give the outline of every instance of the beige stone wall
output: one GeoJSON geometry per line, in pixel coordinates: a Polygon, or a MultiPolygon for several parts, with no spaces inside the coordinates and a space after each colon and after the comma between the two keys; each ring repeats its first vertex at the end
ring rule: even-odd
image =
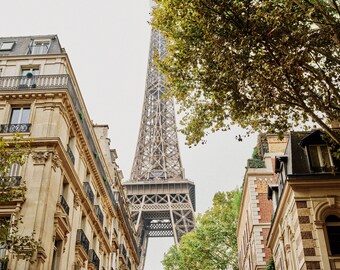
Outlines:
{"type": "Polygon", "coordinates": [[[285,190],[278,209],[272,229],[269,245],[274,251],[275,265],[277,269],[282,269],[283,261],[287,269],[338,269],[330,267],[339,257],[334,258],[329,255],[325,225],[325,219],[328,214],[333,214],[340,215],[340,189],[338,183],[339,179],[333,182],[323,179],[323,181],[314,180],[297,185],[293,182],[285,187],[285,190]]]}

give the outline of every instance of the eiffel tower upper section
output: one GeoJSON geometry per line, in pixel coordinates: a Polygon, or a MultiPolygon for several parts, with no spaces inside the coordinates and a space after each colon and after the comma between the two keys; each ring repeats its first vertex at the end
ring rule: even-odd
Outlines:
{"type": "Polygon", "coordinates": [[[137,146],[130,181],[134,182],[139,181],[179,180],[184,179],[184,172],[181,161],[176,130],[175,113],[173,100],[162,98],[166,90],[166,85],[164,76],[156,67],[152,62],[156,53],[162,58],[166,52],[166,47],[165,40],[161,34],[157,31],[153,30],[151,36],[150,50],[145,93],[142,116],[137,146]]]}

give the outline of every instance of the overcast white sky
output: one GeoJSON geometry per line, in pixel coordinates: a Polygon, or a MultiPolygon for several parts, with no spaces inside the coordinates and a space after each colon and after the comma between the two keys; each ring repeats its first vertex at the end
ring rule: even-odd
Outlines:
{"type": "MultiPolygon", "coordinates": [[[[11,0],[1,2],[1,21],[0,36],[11,36],[57,34],[62,46],[66,49],[73,67],[89,113],[94,122],[100,124],[108,124],[110,128],[111,147],[116,148],[119,156],[118,163],[123,172],[125,179],[129,178],[137,140],[141,115],[145,81],[150,34],[150,27],[147,22],[149,18],[150,6],[149,0],[99,0],[95,1],[85,0],[36,0],[29,3],[21,0],[11,0]]],[[[209,137],[207,144],[192,148],[185,147],[183,136],[179,136],[182,160],[186,173],[186,177],[196,183],[196,191],[197,211],[203,213],[211,204],[211,200],[215,192],[230,190],[242,184],[246,161],[250,157],[256,142],[255,136],[241,143],[236,141],[234,136],[241,131],[235,129],[231,132],[214,134],[209,137]]],[[[172,239],[150,239],[145,270],[159,270],[163,269],[160,262],[163,256],[172,243],[172,239]]]]}

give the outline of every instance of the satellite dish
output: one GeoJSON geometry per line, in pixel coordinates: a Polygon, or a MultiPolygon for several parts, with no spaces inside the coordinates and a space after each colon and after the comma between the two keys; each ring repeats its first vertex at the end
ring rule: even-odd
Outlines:
{"type": "Polygon", "coordinates": [[[30,72],[26,74],[26,77],[29,79],[33,77],[33,73],[30,72]]]}

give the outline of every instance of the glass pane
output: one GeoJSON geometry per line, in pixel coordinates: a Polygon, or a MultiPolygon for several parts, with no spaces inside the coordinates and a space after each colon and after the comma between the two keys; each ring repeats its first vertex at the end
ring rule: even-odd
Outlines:
{"type": "Polygon", "coordinates": [[[340,226],[327,226],[327,231],[328,237],[331,253],[331,255],[340,255],[340,226]]]}
{"type": "Polygon", "coordinates": [[[319,168],[321,167],[320,162],[318,155],[317,146],[313,145],[309,146],[309,148],[310,152],[309,150],[311,166],[313,169],[319,168]]]}
{"type": "Polygon", "coordinates": [[[30,109],[28,108],[23,108],[22,110],[22,114],[20,123],[27,124],[25,123],[29,123],[29,119],[30,109]]]}
{"type": "Polygon", "coordinates": [[[18,124],[19,122],[20,112],[20,108],[14,108],[16,109],[12,109],[11,119],[10,120],[10,124],[18,124]]]}
{"type": "Polygon", "coordinates": [[[325,145],[324,145],[320,146],[320,147],[322,159],[323,164],[322,165],[323,167],[330,168],[332,164],[331,163],[329,151],[328,147],[325,145]]]}

